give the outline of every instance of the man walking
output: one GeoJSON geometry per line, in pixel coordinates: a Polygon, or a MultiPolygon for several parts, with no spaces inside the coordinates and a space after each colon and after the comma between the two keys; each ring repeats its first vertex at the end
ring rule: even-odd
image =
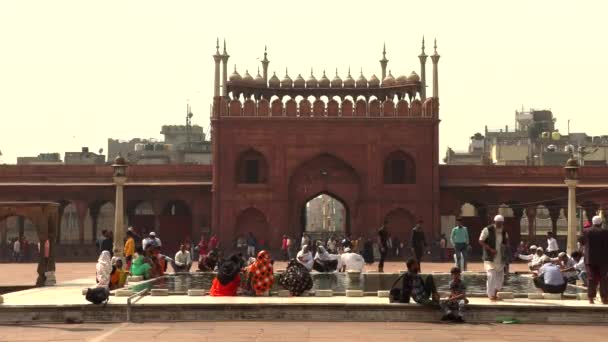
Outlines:
{"type": "Polygon", "coordinates": [[[480,234],[479,242],[483,249],[483,255],[484,267],[487,273],[487,294],[490,300],[497,301],[497,293],[502,287],[504,280],[504,276],[505,262],[508,257],[506,253],[508,242],[508,235],[504,228],[504,218],[501,214],[494,217],[494,223],[484,228],[480,234]]]}
{"type": "Polygon", "coordinates": [[[255,253],[257,242],[257,241],[255,237],[252,232],[249,232],[246,242],[247,244],[247,256],[250,257],[255,257],[255,253]]]}
{"type": "Polygon", "coordinates": [[[386,229],[386,226],[388,222],[385,220],[383,224],[378,231],[378,246],[380,253],[380,258],[378,266],[378,272],[383,272],[384,262],[387,255],[388,249],[388,237],[389,237],[388,233],[386,229]]]}
{"type": "Polygon", "coordinates": [[[589,304],[593,304],[597,294],[597,290],[598,284],[600,289],[600,296],[603,304],[608,304],[608,259],[606,256],[608,249],[608,230],[602,229],[603,219],[599,216],[594,216],[592,219],[593,226],[586,231],[582,239],[582,243],[584,247],[584,261],[587,269],[588,293],[589,304]]]}
{"type": "Polygon", "coordinates": [[[450,239],[455,251],[456,257],[456,266],[465,271],[467,270],[467,253],[469,242],[468,228],[463,225],[461,217],[456,217],[456,226],[452,230],[450,239]]]}
{"type": "Polygon", "coordinates": [[[423,222],[422,220],[418,220],[417,224],[413,227],[412,232],[410,244],[411,246],[412,252],[418,265],[418,269],[421,270],[421,266],[422,258],[426,249],[427,245],[426,238],[421,226],[423,222]]]}

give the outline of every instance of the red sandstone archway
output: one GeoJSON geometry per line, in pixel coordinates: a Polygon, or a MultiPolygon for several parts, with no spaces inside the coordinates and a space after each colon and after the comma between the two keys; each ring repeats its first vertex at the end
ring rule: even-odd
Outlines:
{"type": "Polygon", "coordinates": [[[237,217],[233,243],[235,243],[238,237],[246,237],[250,231],[253,233],[257,240],[259,247],[264,248],[268,248],[268,244],[271,239],[269,226],[265,215],[258,209],[251,207],[242,211],[237,217]]]}
{"type": "Polygon", "coordinates": [[[320,194],[329,194],[333,197],[339,199],[347,210],[345,220],[347,224],[346,231],[356,234],[362,230],[358,226],[357,214],[359,201],[361,197],[361,179],[353,167],[341,159],[325,152],[303,163],[295,169],[290,178],[289,187],[289,202],[290,212],[289,225],[290,233],[296,236],[303,232],[302,209],[310,199],[320,194]]]}
{"type": "Polygon", "coordinates": [[[415,217],[408,211],[402,208],[396,208],[387,213],[384,220],[386,223],[386,229],[393,239],[397,238],[400,242],[409,242],[411,234],[411,230],[415,223],[415,217]]]}

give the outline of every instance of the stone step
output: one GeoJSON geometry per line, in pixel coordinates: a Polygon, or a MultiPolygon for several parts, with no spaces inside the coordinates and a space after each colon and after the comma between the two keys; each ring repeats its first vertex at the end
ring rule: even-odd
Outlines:
{"type": "Polygon", "coordinates": [[[290,296],[290,292],[287,290],[279,290],[278,292],[278,296],[281,297],[288,297],[290,296]]]}
{"type": "Polygon", "coordinates": [[[543,299],[543,293],[528,293],[528,299],[537,300],[543,299]]]}
{"type": "Polygon", "coordinates": [[[543,293],[543,299],[552,300],[561,300],[562,298],[562,294],[561,294],[543,293]]]}
{"type": "Polygon", "coordinates": [[[346,290],[346,297],[363,297],[364,295],[363,291],[361,290],[346,290]]]}
{"type": "Polygon", "coordinates": [[[114,295],[117,297],[128,297],[134,294],[134,291],[127,289],[119,289],[114,292],[114,295]]]}
{"type": "Polygon", "coordinates": [[[502,300],[505,299],[514,299],[514,294],[511,292],[498,292],[497,295],[498,298],[502,300]]]}
{"type": "Polygon", "coordinates": [[[316,290],[315,292],[315,296],[318,297],[332,297],[333,295],[333,290],[316,290]]]}
{"type": "Polygon", "coordinates": [[[577,299],[580,300],[588,300],[588,294],[586,293],[577,293],[577,299]]]}
{"type": "Polygon", "coordinates": [[[168,289],[152,289],[151,291],[151,295],[154,296],[168,296],[169,294],[169,293],[168,289]]]}
{"type": "Polygon", "coordinates": [[[388,298],[390,294],[390,291],[386,290],[381,290],[377,291],[377,296],[383,298],[388,298]]]}
{"type": "Polygon", "coordinates": [[[3,304],[4,303],[4,299],[3,296],[0,295],[0,304],[3,304]]]}
{"type": "Polygon", "coordinates": [[[127,283],[140,282],[144,280],[143,276],[131,276],[127,277],[127,283]]]}
{"type": "Polygon", "coordinates": [[[187,296],[202,296],[206,295],[206,290],[202,289],[189,289],[187,294],[189,295],[187,296]]]}

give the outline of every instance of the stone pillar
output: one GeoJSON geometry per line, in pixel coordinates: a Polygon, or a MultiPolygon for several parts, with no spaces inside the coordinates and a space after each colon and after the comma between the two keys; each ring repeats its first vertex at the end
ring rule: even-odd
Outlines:
{"type": "Polygon", "coordinates": [[[228,78],[228,60],[230,56],[227,54],[226,47],[226,43],[224,39],[223,52],[222,56],[221,54],[222,68],[222,96],[227,98],[228,94],[227,84],[228,78]]]}
{"type": "Polygon", "coordinates": [[[559,218],[560,210],[560,208],[555,206],[556,205],[552,205],[548,208],[550,215],[550,216],[552,223],[552,231],[556,238],[557,236],[557,222],[559,218]]]}
{"type": "Polygon", "coordinates": [[[536,228],[535,224],[536,212],[536,207],[534,206],[535,207],[530,207],[526,208],[526,214],[528,221],[528,227],[529,231],[528,235],[529,237],[530,243],[535,243],[536,235],[536,228]]]}
{"type": "Polygon", "coordinates": [[[82,245],[84,242],[84,236],[85,222],[87,213],[87,209],[88,205],[86,202],[82,201],[78,201],[77,203],[76,201],[77,216],[79,231],[79,243],[82,245]]]}
{"type": "Polygon", "coordinates": [[[421,72],[421,82],[420,97],[423,102],[426,98],[426,65],[427,57],[428,57],[425,53],[424,48],[425,50],[425,43],[424,38],[423,36],[422,43],[422,50],[420,55],[418,56],[420,60],[421,68],[420,72],[421,72]]]}
{"type": "Polygon", "coordinates": [[[217,41],[216,49],[216,53],[213,57],[215,63],[214,80],[214,97],[218,97],[220,94],[220,64],[221,56],[219,52],[219,38],[217,41]]]}
{"type": "Polygon", "coordinates": [[[576,206],[576,187],[579,180],[573,179],[566,179],[565,182],[568,188],[568,224],[567,247],[567,253],[570,254],[577,249],[577,237],[576,206]]]}
{"type": "Polygon", "coordinates": [[[18,237],[20,240],[22,239],[24,235],[25,225],[25,217],[21,216],[17,216],[17,223],[18,237]]]}
{"type": "Polygon", "coordinates": [[[124,200],[123,189],[126,182],[126,176],[114,176],[113,178],[116,185],[115,213],[114,229],[113,244],[113,250],[114,256],[122,258],[123,256],[125,231],[124,222],[124,200]]]}
{"type": "Polygon", "coordinates": [[[434,48],[434,53],[431,57],[433,65],[433,96],[434,98],[438,98],[438,62],[440,58],[440,56],[437,52],[437,48],[436,41],[435,39],[434,48]]]}
{"type": "Polygon", "coordinates": [[[92,227],[92,235],[93,243],[95,243],[97,239],[98,229],[98,220],[99,216],[100,206],[96,205],[92,207],[91,206],[90,211],[92,227]]]}

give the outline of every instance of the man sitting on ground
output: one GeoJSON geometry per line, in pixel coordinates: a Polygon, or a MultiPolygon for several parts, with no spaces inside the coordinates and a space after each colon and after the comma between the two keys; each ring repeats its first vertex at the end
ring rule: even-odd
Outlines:
{"type": "Polygon", "coordinates": [[[569,257],[565,252],[560,252],[558,255],[558,264],[560,267],[563,276],[568,283],[575,284],[578,279],[578,273],[575,268],[576,262],[573,258],[569,257]]]}
{"type": "Polygon", "coordinates": [[[182,272],[189,272],[192,265],[192,259],[190,253],[186,248],[185,244],[180,244],[180,250],[176,254],[174,260],[171,261],[171,263],[175,273],[182,272]]]}
{"type": "Polygon", "coordinates": [[[343,254],[341,256],[342,272],[347,271],[346,272],[350,271],[361,272],[363,271],[364,264],[364,260],[362,256],[356,253],[351,252],[351,247],[346,247],[343,254]]]}
{"type": "Polygon", "coordinates": [[[562,294],[566,290],[567,284],[566,280],[563,276],[559,266],[552,263],[549,257],[546,256],[543,260],[543,266],[539,270],[538,275],[534,274],[534,285],[546,293],[562,294]]]}
{"type": "Polygon", "coordinates": [[[533,245],[530,249],[531,254],[527,255],[523,255],[519,254],[518,257],[519,259],[529,261],[528,265],[530,270],[533,271],[538,270],[542,265],[542,260],[545,255],[544,256],[544,251],[541,246],[537,248],[537,247],[533,245]]]}
{"type": "Polygon", "coordinates": [[[571,257],[574,261],[575,262],[574,269],[576,270],[577,274],[577,279],[582,281],[583,282],[583,286],[587,287],[587,272],[585,264],[584,257],[582,253],[578,251],[576,251],[572,253],[571,257]]]}
{"type": "MultiPolygon", "coordinates": [[[[406,261],[407,271],[403,276],[403,282],[400,294],[395,300],[402,303],[409,303],[411,297],[418,304],[433,306],[438,306],[439,302],[439,295],[436,289],[433,278],[430,274],[424,279],[419,273],[419,264],[416,259],[411,258],[406,261]]],[[[393,288],[390,292],[394,293],[393,288]]]]}

